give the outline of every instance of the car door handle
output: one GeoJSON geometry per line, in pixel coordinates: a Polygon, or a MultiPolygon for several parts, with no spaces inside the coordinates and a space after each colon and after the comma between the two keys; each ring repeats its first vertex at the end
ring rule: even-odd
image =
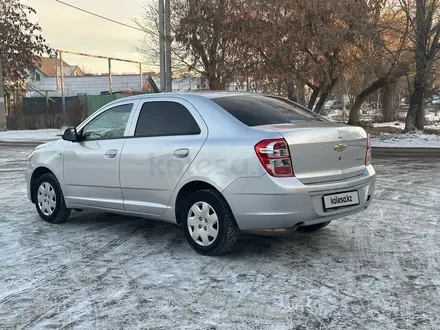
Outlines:
{"type": "Polygon", "coordinates": [[[105,154],[105,158],[115,158],[117,154],[118,151],[115,149],[110,149],[112,150],[108,150],[105,154]]]}
{"type": "Polygon", "coordinates": [[[173,155],[175,159],[176,158],[184,158],[188,156],[189,152],[189,150],[185,148],[181,149],[179,149],[175,151],[173,155]]]}

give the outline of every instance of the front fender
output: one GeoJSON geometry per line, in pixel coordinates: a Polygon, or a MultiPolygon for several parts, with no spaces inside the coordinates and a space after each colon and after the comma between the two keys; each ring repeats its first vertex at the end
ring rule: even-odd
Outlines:
{"type": "Polygon", "coordinates": [[[60,183],[64,195],[65,193],[64,177],[63,164],[64,150],[68,142],[60,140],[51,145],[47,147],[41,148],[37,148],[34,152],[33,156],[29,160],[28,165],[26,171],[26,179],[28,187],[28,193],[30,197],[31,186],[30,186],[32,177],[35,171],[39,168],[46,168],[52,172],[57,178],[60,183]]]}

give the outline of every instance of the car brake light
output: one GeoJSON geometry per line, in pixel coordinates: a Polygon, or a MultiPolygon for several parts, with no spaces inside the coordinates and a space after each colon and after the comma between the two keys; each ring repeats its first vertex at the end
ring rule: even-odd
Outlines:
{"type": "Polygon", "coordinates": [[[370,134],[367,134],[367,144],[366,151],[365,162],[365,166],[367,166],[371,164],[371,138],[370,134]]]}
{"type": "Polygon", "coordinates": [[[292,163],[288,146],[287,142],[281,138],[279,139],[274,139],[264,140],[255,145],[255,150],[258,157],[261,163],[265,169],[271,176],[278,177],[290,177],[294,176],[293,172],[292,163]]]}

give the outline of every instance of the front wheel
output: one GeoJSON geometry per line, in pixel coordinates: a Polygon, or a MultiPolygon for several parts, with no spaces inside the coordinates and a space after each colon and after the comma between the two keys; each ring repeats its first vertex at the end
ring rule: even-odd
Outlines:
{"type": "Polygon", "coordinates": [[[313,225],[303,226],[298,228],[297,231],[300,232],[305,233],[309,233],[314,232],[323,228],[327,226],[332,222],[329,221],[327,222],[325,222],[313,225]]]}
{"type": "Polygon", "coordinates": [[[38,213],[43,220],[50,223],[59,223],[67,220],[71,212],[66,206],[60,184],[54,174],[50,173],[46,173],[39,178],[36,182],[34,190],[34,199],[36,208],[38,213]]]}
{"type": "Polygon", "coordinates": [[[218,255],[228,252],[233,248],[238,238],[239,230],[232,212],[226,201],[220,193],[213,189],[206,189],[195,192],[189,195],[180,211],[185,236],[190,246],[198,253],[211,256],[218,255]]]}

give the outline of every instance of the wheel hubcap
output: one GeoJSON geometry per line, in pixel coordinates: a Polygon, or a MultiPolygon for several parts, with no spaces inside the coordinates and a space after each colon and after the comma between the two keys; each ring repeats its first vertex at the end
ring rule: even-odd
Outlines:
{"type": "Polygon", "coordinates": [[[216,213],[214,209],[208,203],[204,202],[196,202],[190,209],[188,213],[187,221],[188,227],[189,232],[193,240],[198,244],[202,246],[209,246],[214,242],[218,235],[218,218],[216,213]]]}
{"type": "Polygon", "coordinates": [[[54,189],[51,184],[47,183],[48,182],[43,182],[39,187],[37,193],[37,200],[38,206],[40,210],[44,215],[48,216],[52,215],[55,210],[56,204],[56,194],[54,189]]]}

